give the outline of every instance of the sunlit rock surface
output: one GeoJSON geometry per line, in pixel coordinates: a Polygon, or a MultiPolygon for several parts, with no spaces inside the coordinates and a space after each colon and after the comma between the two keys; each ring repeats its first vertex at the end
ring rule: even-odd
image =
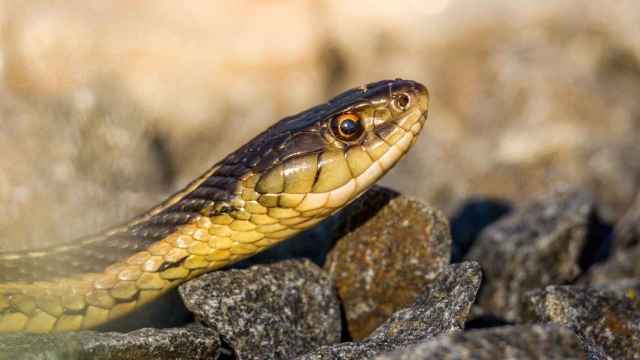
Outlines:
{"type": "Polygon", "coordinates": [[[345,360],[371,358],[377,355],[403,348],[413,344],[425,342],[440,335],[459,333],[463,328],[479,287],[482,276],[478,263],[466,262],[445,267],[435,280],[428,286],[414,304],[395,313],[369,336],[361,341],[353,342],[348,342],[322,347],[296,359],[299,360],[340,359],[345,360]]]}
{"type": "Polygon", "coordinates": [[[563,325],[573,330],[580,338],[589,351],[598,354],[604,354],[614,359],[640,359],[640,305],[637,294],[633,288],[624,293],[612,291],[568,286],[550,286],[543,290],[533,291],[530,295],[530,306],[531,316],[533,320],[555,323],[563,325]]]}
{"type": "Polygon", "coordinates": [[[197,320],[212,328],[226,339],[239,359],[289,359],[321,346],[340,342],[341,329],[339,304],[332,280],[315,265],[308,261],[299,261],[289,260],[266,266],[256,266],[243,270],[233,270],[213,272],[180,286],[180,293],[188,309],[193,312],[197,320]]]}
{"type": "Polygon", "coordinates": [[[327,258],[324,268],[335,279],[339,295],[343,304],[349,332],[354,339],[362,339],[366,337],[392,314],[414,302],[427,286],[449,262],[451,247],[451,237],[447,219],[441,212],[413,199],[406,197],[386,188],[375,187],[341,213],[346,221],[335,232],[339,234],[346,234],[337,241],[327,258]]]}

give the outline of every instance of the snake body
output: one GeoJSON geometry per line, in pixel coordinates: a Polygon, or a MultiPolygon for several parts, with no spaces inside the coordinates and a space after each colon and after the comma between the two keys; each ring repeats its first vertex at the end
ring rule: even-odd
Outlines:
{"type": "Polygon", "coordinates": [[[313,226],[354,200],[391,168],[412,147],[427,117],[428,95],[426,88],[417,82],[397,79],[382,81],[346,91],[328,102],[283,119],[225,158],[166,201],[128,223],[105,232],[60,246],[24,252],[0,253],[0,332],[24,332],[45,333],[89,329],[116,319],[157,298],[170,289],[200,274],[218,269],[253,255],[313,226]]]}

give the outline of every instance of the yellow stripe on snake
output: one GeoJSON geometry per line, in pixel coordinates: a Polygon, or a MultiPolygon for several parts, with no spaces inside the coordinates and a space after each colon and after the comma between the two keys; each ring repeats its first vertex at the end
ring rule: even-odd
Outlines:
{"type": "Polygon", "coordinates": [[[46,333],[89,329],[123,316],[180,284],[203,273],[218,269],[258,253],[318,223],[354,200],[390,169],[414,145],[427,117],[428,93],[424,86],[416,82],[398,79],[378,82],[347,91],[326,103],[283,119],[225,158],[182,190],[145,214],[122,226],[60,246],[32,251],[0,253],[0,332],[23,332],[46,333]]]}

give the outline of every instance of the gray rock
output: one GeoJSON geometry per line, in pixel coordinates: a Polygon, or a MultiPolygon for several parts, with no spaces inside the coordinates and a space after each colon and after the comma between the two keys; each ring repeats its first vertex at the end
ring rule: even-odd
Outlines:
{"type": "Polygon", "coordinates": [[[640,295],[640,278],[626,278],[620,280],[599,284],[592,285],[593,288],[600,290],[615,292],[617,294],[621,296],[627,297],[632,300],[636,300],[640,295]]]}
{"type": "Polygon", "coordinates": [[[406,342],[418,341],[426,337],[430,337],[434,334],[448,333],[463,329],[470,308],[474,301],[482,279],[482,272],[479,264],[475,262],[466,262],[447,266],[436,279],[426,292],[419,296],[414,306],[397,312],[368,337],[368,341],[383,341],[393,339],[401,339],[406,342]]]}
{"type": "Polygon", "coordinates": [[[606,262],[593,266],[589,271],[589,273],[584,282],[594,284],[605,284],[610,282],[628,278],[640,278],[640,249],[640,245],[633,248],[617,251],[606,262]]]}
{"type": "Polygon", "coordinates": [[[0,359],[15,360],[23,359],[28,360],[106,359],[113,360],[168,359],[215,359],[220,347],[219,335],[214,331],[198,325],[194,325],[182,328],[164,329],[153,329],[149,328],[137,330],[129,333],[101,333],[88,331],[55,335],[15,334],[0,336],[0,359]]]}
{"type": "Polygon", "coordinates": [[[545,326],[537,325],[522,325],[469,331],[440,337],[421,344],[378,357],[377,360],[411,360],[434,359],[472,359],[476,360],[513,359],[587,359],[587,355],[581,346],[576,335],[568,329],[559,326],[549,325],[545,326]]]}
{"type": "Polygon", "coordinates": [[[195,314],[196,318],[220,333],[235,351],[239,359],[288,359],[321,346],[338,342],[341,335],[340,308],[333,282],[320,268],[308,261],[299,261],[289,260],[266,266],[256,266],[243,270],[230,270],[210,273],[182,285],[179,290],[187,308],[195,314]]]}
{"type": "Polygon", "coordinates": [[[561,284],[573,280],[580,272],[578,262],[585,243],[589,218],[594,207],[591,195],[582,192],[566,191],[554,193],[537,200],[485,229],[468,254],[467,259],[478,261],[482,266],[484,273],[484,279],[478,302],[482,310],[512,321],[517,321],[524,300],[522,296],[528,290],[543,287],[550,284],[561,284]]]}
{"type": "Polygon", "coordinates": [[[530,292],[530,300],[528,311],[528,318],[532,320],[557,323],[568,327],[576,333],[590,352],[597,354],[604,354],[614,359],[640,359],[640,304],[637,300],[637,293],[626,293],[573,286],[550,286],[542,290],[537,290],[530,292]]]}
{"type": "Polygon", "coordinates": [[[396,313],[362,342],[352,342],[322,347],[297,359],[299,360],[342,359],[361,359],[368,358],[445,334],[461,331],[480,284],[482,275],[479,265],[473,262],[464,263],[451,265],[445,268],[413,306],[396,313]]]}
{"type": "Polygon", "coordinates": [[[617,225],[615,230],[616,236],[615,246],[617,250],[623,250],[632,247],[640,247],[640,192],[636,197],[635,201],[617,225]]]}
{"type": "Polygon", "coordinates": [[[364,341],[366,342],[346,342],[328,346],[321,347],[312,352],[296,358],[296,360],[348,360],[371,359],[377,355],[391,351],[396,348],[396,344],[389,342],[380,342],[372,343],[364,341]]]}
{"type": "Polygon", "coordinates": [[[412,304],[449,261],[451,250],[451,238],[448,220],[441,212],[426,205],[419,201],[406,197],[386,188],[374,187],[340,214],[341,222],[335,234],[346,234],[339,239],[329,255],[324,267],[335,279],[339,294],[343,304],[349,331],[353,339],[362,340],[387,319],[393,313],[412,304]]]}

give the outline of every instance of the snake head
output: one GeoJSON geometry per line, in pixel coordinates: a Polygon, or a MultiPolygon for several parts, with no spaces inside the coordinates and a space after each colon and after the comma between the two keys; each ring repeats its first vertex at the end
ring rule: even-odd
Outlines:
{"type": "Polygon", "coordinates": [[[0,332],[54,332],[91,328],[121,316],[171,289],[178,284],[207,271],[215,270],[266,249],[314,225],[355,199],[392,167],[411,147],[424,125],[428,106],[428,95],[425,87],[413,81],[394,80],[378,82],[347,91],[326,103],[280,121],[216,165],[166,201],[125,225],[70,244],[28,252],[0,254],[0,332]]]}
{"type": "Polygon", "coordinates": [[[406,80],[386,80],[346,91],[328,102],[282,120],[277,123],[230,157],[226,161],[242,180],[236,191],[245,201],[256,202],[261,206],[268,208],[280,207],[294,210],[304,218],[325,215],[335,211],[353,200],[395,165],[415,142],[424,125],[427,115],[429,100],[427,89],[417,82],[406,80]]]}

